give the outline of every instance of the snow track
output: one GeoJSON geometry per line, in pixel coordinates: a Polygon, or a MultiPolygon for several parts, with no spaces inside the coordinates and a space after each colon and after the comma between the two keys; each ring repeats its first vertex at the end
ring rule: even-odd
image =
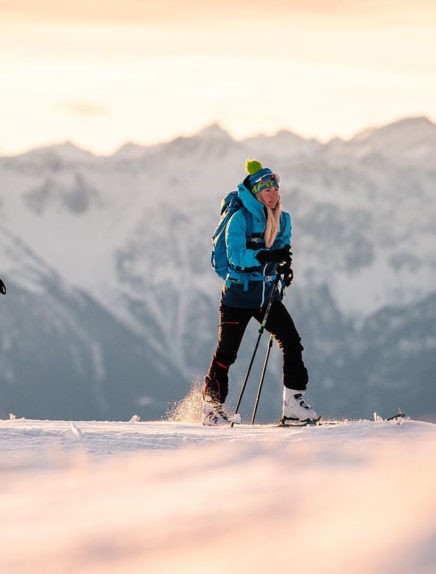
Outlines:
{"type": "Polygon", "coordinates": [[[415,421],[399,423],[351,421],[335,426],[288,429],[243,425],[233,428],[206,428],[199,425],[167,422],[136,422],[36,421],[19,419],[0,422],[0,500],[1,532],[0,573],[40,574],[155,573],[220,573],[230,570],[253,573],[280,571],[368,574],[431,574],[436,571],[434,478],[436,467],[436,425],[415,421]]]}

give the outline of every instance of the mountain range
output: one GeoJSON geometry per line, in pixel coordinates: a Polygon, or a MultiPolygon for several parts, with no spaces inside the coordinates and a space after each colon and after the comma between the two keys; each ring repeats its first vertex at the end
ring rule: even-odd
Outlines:
{"type": "MultiPolygon", "coordinates": [[[[302,336],[311,381],[309,397],[314,407],[325,416],[364,417],[376,410],[386,414],[399,407],[415,417],[436,418],[436,254],[435,243],[436,197],[436,125],[424,117],[406,119],[365,131],[346,141],[337,138],[326,143],[305,139],[287,131],[236,141],[218,125],[212,125],[195,135],[152,146],[126,145],[110,156],[96,156],[69,143],[34,150],[15,157],[0,157],[0,274],[9,291],[0,301],[0,414],[40,418],[95,419],[160,418],[205,376],[216,341],[217,311],[221,285],[210,266],[210,238],[218,217],[220,200],[244,178],[244,159],[254,157],[281,175],[282,206],[291,213],[293,225],[294,281],[284,298],[302,336]]],[[[259,420],[272,420],[280,415],[280,355],[274,349],[259,411],[259,420]]],[[[234,402],[257,335],[256,324],[251,324],[232,372],[230,405],[234,402]]],[[[244,404],[243,415],[250,410],[263,352],[261,348],[244,404]]]]}

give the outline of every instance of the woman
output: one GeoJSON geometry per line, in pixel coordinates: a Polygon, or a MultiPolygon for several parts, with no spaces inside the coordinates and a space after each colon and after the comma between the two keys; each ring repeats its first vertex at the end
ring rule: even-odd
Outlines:
{"type": "MultiPolygon", "coordinates": [[[[280,178],[269,169],[264,167],[256,160],[246,160],[247,177],[238,187],[238,196],[243,206],[231,216],[226,229],[226,248],[229,270],[223,287],[220,306],[220,318],[217,347],[202,389],[203,401],[203,425],[227,424],[229,420],[223,406],[228,393],[228,369],[235,361],[247,324],[253,316],[261,324],[278,269],[286,286],[290,284],[292,277],[290,244],[291,236],[291,222],[289,214],[281,210],[279,188],[280,178]]],[[[303,400],[308,381],[308,373],[303,361],[301,340],[292,319],[277,293],[272,303],[265,327],[276,339],[283,354],[283,400],[282,421],[312,421],[318,418],[316,412],[303,400]]]]}

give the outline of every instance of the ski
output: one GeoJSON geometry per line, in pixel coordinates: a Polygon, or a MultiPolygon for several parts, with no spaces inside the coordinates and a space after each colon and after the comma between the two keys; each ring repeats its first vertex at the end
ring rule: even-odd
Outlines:
{"type": "MultiPolygon", "coordinates": [[[[285,421],[281,420],[277,423],[258,424],[254,426],[274,428],[295,428],[318,427],[338,426],[345,425],[349,423],[356,423],[364,421],[368,422],[369,419],[350,419],[346,418],[342,419],[323,419],[321,416],[314,420],[301,421],[297,420],[289,420],[285,421]]],[[[385,419],[374,412],[373,421],[369,421],[377,423],[382,422],[401,424],[410,419],[410,417],[402,412],[398,412],[398,413],[385,419]]],[[[239,413],[228,416],[228,422],[231,428],[232,427],[241,425],[241,417],[239,413]]],[[[214,426],[227,426],[225,425],[211,425],[214,426]]]]}
{"type": "Polygon", "coordinates": [[[345,424],[346,419],[342,420],[322,420],[320,416],[317,420],[299,421],[298,420],[292,421],[293,420],[286,421],[281,420],[278,424],[274,425],[278,428],[299,428],[304,427],[327,426],[332,426],[341,424],[345,424]]]}
{"type": "Polygon", "coordinates": [[[405,422],[410,420],[409,416],[405,414],[400,412],[390,417],[386,418],[381,417],[374,413],[374,422],[386,422],[401,425],[405,422]]]}
{"type": "MultiPolygon", "coordinates": [[[[273,426],[280,428],[295,428],[308,427],[331,426],[345,425],[348,422],[357,422],[349,419],[331,420],[325,420],[320,417],[316,420],[308,421],[279,421],[279,423],[273,426]]],[[[388,418],[384,418],[375,413],[374,416],[373,422],[388,422],[400,424],[411,419],[404,413],[400,412],[388,418]]]]}
{"type": "Polygon", "coordinates": [[[390,422],[391,421],[398,421],[407,420],[411,419],[404,413],[400,412],[386,419],[382,419],[390,422]]]}

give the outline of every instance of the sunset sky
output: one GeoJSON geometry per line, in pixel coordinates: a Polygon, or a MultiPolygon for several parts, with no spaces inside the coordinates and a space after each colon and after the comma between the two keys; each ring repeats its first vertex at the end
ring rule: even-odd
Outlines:
{"type": "Polygon", "coordinates": [[[110,153],[128,141],[147,144],[191,134],[216,121],[235,138],[287,129],[303,135],[325,140],[336,135],[349,137],[361,129],[409,116],[425,115],[436,121],[436,2],[432,0],[251,0],[67,0],[0,0],[0,155],[16,153],[35,147],[68,140],[97,153],[110,153]]]}

